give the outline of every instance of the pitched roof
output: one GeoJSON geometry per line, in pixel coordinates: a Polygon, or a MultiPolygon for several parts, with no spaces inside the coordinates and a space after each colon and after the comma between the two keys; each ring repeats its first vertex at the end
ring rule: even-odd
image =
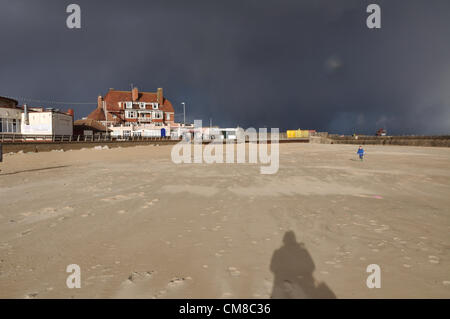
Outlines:
{"type": "Polygon", "coordinates": [[[92,128],[99,131],[105,131],[106,129],[106,127],[97,121],[92,119],[81,119],[83,120],[78,120],[74,122],[74,127],[83,127],[92,128]]]}
{"type": "MultiPolygon", "coordinates": [[[[104,99],[107,104],[107,111],[117,111],[121,110],[119,107],[118,102],[132,101],[132,91],[127,91],[109,90],[107,94],[105,95],[104,99]]],[[[157,93],[151,92],[138,92],[138,99],[134,102],[139,103],[137,102],[156,103],[157,101],[157,93]]],[[[174,112],[173,106],[170,101],[163,97],[163,104],[159,106],[159,109],[165,112],[174,112]]]]}
{"type": "Polygon", "coordinates": [[[105,114],[103,109],[98,107],[86,117],[90,120],[101,121],[105,121],[105,114]]]}
{"type": "Polygon", "coordinates": [[[5,97],[0,96],[0,106],[2,107],[6,107],[15,108],[18,104],[19,103],[15,100],[5,97]]]}
{"type": "MultiPolygon", "coordinates": [[[[97,121],[105,121],[105,112],[102,107],[98,107],[90,113],[87,117],[87,119],[97,121]]],[[[120,115],[118,114],[114,115],[117,117],[114,117],[110,112],[109,114],[110,110],[112,113],[113,111],[108,109],[108,121],[116,122],[122,119],[120,115]]]]}

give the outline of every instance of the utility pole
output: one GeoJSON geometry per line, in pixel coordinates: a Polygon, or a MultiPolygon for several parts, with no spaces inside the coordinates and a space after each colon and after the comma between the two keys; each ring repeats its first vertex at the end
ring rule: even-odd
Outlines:
{"type": "Polygon", "coordinates": [[[185,102],[180,103],[183,105],[183,110],[184,118],[183,123],[185,127],[186,122],[185,109],[185,102]]]}
{"type": "Polygon", "coordinates": [[[106,136],[108,133],[108,125],[107,116],[106,105],[106,101],[103,101],[103,107],[105,115],[105,125],[106,131],[105,129],[106,136]]]}

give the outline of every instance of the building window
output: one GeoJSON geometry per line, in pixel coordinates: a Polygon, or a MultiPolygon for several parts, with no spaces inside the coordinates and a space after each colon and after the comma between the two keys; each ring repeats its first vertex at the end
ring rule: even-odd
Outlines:
{"type": "Polygon", "coordinates": [[[154,111],[153,114],[153,118],[156,119],[163,119],[163,112],[159,111],[154,111]]]}
{"type": "Polygon", "coordinates": [[[132,102],[126,102],[126,107],[127,109],[131,109],[132,107],[132,102]]]}
{"type": "Polygon", "coordinates": [[[158,108],[158,103],[152,103],[152,108],[155,110],[159,109],[158,108]]]}
{"type": "Polygon", "coordinates": [[[136,118],[136,112],[132,111],[125,111],[125,117],[128,118],[136,118]]]}
{"type": "Polygon", "coordinates": [[[0,118],[0,133],[20,133],[21,129],[21,122],[20,120],[12,119],[0,118]]]}
{"type": "Polygon", "coordinates": [[[166,113],[166,119],[169,120],[170,120],[170,113],[166,113]]]}

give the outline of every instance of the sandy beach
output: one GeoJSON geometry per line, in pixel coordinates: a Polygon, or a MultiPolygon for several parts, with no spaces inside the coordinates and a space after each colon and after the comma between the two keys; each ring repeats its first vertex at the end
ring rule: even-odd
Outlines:
{"type": "Polygon", "coordinates": [[[391,146],[366,146],[366,161],[357,161],[356,147],[351,145],[280,144],[280,168],[276,175],[260,175],[260,164],[174,164],[171,160],[171,146],[143,146],[124,148],[5,155],[0,167],[0,298],[268,298],[272,297],[291,298],[450,298],[450,149],[391,146]],[[68,289],[66,266],[77,263],[81,269],[81,289],[68,289]],[[368,289],[366,267],[375,263],[381,267],[381,289],[368,289]]]}

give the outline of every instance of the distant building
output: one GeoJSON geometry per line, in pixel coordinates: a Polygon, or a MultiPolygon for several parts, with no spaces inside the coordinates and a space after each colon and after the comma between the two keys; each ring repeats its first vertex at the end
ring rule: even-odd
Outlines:
{"type": "Polygon", "coordinates": [[[99,96],[96,110],[89,114],[87,119],[97,121],[111,129],[111,134],[118,137],[121,136],[125,137],[130,136],[163,137],[170,136],[171,130],[180,126],[174,121],[175,113],[172,105],[170,101],[164,97],[162,88],[158,88],[156,92],[140,92],[136,87],[129,91],[121,91],[110,89],[104,97],[99,96]]]}
{"type": "Polygon", "coordinates": [[[99,95],[97,109],[92,112],[87,118],[103,122],[118,124],[132,125],[139,124],[153,124],[157,126],[169,125],[174,123],[174,110],[171,102],[164,97],[162,88],[158,88],[157,92],[139,92],[137,87],[130,91],[119,91],[110,89],[104,97],[99,95]]]}
{"type": "Polygon", "coordinates": [[[12,99],[4,97],[0,97],[0,134],[21,134],[21,115],[23,111],[19,106],[18,108],[18,102],[12,99]]]}
{"type": "Polygon", "coordinates": [[[27,107],[25,104],[21,118],[22,127],[21,132],[25,135],[73,135],[73,112],[71,109],[66,113],[53,108],[33,107],[27,107]]]}

